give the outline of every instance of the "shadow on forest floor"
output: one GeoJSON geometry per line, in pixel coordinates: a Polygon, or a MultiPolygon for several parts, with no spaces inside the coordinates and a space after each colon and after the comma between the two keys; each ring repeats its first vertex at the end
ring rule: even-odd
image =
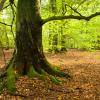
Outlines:
{"type": "MultiPolygon", "coordinates": [[[[49,80],[45,80],[45,81],[37,79],[38,78],[30,79],[26,76],[22,77],[21,76],[19,80],[17,80],[16,85],[17,89],[16,94],[15,96],[9,94],[7,90],[4,90],[2,94],[0,94],[0,100],[100,100],[100,51],[94,52],[80,51],[74,50],[70,50],[70,51],[62,53],[52,54],[45,54],[49,62],[56,65],[60,65],[61,69],[66,72],[67,71],[68,73],[68,71],[72,74],[73,78],[72,80],[67,80],[63,78],[59,78],[64,81],[65,81],[64,84],[60,85],[56,85],[49,80]]],[[[5,51],[6,60],[7,58],[8,60],[11,56],[11,54],[12,50],[8,50],[10,51],[5,51]]],[[[3,66],[4,64],[3,59],[4,58],[0,57],[0,66],[3,66]]]]}

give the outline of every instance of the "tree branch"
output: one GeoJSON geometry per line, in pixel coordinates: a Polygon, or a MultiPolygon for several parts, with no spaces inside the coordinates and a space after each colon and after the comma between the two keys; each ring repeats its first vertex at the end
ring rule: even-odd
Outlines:
{"type": "Polygon", "coordinates": [[[44,19],[43,20],[42,24],[44,24],[50,21],[57,20],[71,19],[83,20],[87,20],[88,21],[93,18],[99,15],[100,15],[100,12],[97,12],[88,16],[81,16],[83,15],[79,16],[72,15],[66,16],[54,16],[44,19]]]}
{"type": "Polygon", "coordinates": [[[66,3],[65,5],[69,7],[75,12],[81,16],[82,16],[81,13],[78,12],[77,9],[75,9],[66,3]]]}
{"type": "Polygon", "coordinates": [[[10,6],[10,4],[8,4],[8,5],[1,9],[2,10],[3,10],[10,6]]]}
{"type": "Polygon", "coordinates": [[[8,26],[12,26],[3,22],[0,22],[0,24],[2,24],[8,26]]]}

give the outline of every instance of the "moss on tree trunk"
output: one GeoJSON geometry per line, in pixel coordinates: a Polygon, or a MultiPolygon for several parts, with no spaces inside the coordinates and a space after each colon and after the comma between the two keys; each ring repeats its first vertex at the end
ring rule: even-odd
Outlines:
{"type": "Polygon", "coordinates": [[[27,74],[30,70],[32,66],[34,70],[40,74],[44,72],[48,73],[49,74],[61,76],[66,76],[66,74],[60,71],[53,69],[49,63],[47,61],[45,57],[43,52],[42,39],[42,23],[41,25],[42,20],[40,14],[40,5],[39,0],[20,0],[18,1],[17,12],[17,21],[16,25],[17,29],[16,34],[16,40],[17,52],[15,61],[16,65],[16,69],[18,73],[23,74],[27,74]]]}

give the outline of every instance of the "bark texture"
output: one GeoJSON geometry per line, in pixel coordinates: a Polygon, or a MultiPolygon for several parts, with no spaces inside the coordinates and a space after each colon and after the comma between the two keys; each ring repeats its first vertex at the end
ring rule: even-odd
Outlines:
{"type": "Polygon", "coordinates": [[[53,75],[62,76],[66,76],[66,74],[60,71],[56,70],[53,68],[51,66],[47,61],[45,57],[43,52],[42,39],[42,30],[43,20],[41,19],[40,12],[40,0],[18,0],[17,11],[16,28],[16,43],[17,51],[15,61],[15,67],[18,73],[23,74],[21,75],[26,75],[30,70],[32,67],[37,73],[42,74],[47,73],[53,75]]]}
{"type": "Polygon", "coordinates": [[[41,21],[42,21],[40,16],[39,5],[39,1],[37,0],[19,0],[18,3],[17,10],[18,8],[17,13],[17,19],[16,28],[17,26],[16,35],[16,44],[17,48],[16,61],[16,67],[17,65],[16,69],[17,69],[19,73],[24,74],[26,74],[29,70],[31,66],[36,66],[35,70],[39,70],[40,66],[39,65],[39,60],[43,58],[40,57],[44,57],[43,53],[42,42],[42,28],[41,21]]]}

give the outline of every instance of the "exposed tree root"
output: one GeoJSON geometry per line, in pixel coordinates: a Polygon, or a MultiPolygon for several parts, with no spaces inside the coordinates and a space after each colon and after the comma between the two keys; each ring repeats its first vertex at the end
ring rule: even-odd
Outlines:
{"type": "MultiPolygon", "coordinates": [[[[10,83],[12,83],[8,80],[8,76],[9,77],[12,77],[11,73],[9,72],[12,72],[8,70],[11,69],[14,65],[15,51],[15,49],[13,55],[13,56],[9,62],[6,67],[7,68],[3,70],[5,71],[1,71],[0,74],[0,82],[1,80],[0,85],[0,91],[1,91],[6,87],[7,87],[8,82],[10,86],[10,83]],[[12,66],[12,67],[11,68],[11,66],[12,66]],[[9,73],[9,74],[8,75],[8,73],[9,73]],[[10,76],[10,75],[11,75],[11,76],[10,76]]],[[[8,87],[9,87],[9,86],[8,86],[8,87]]]]}
{"type": "Polygon", "coordinates": [[[68,74],[70,73],[66,73],[62,71],[61,70],[61,69],[56,66],[51,65],[50,63],[45,60],[42,66],[43,71],[44,70],[49,74],[55,76],[64,77],[68,79],[69,79],[72,77],[68,74]]]}
{"type": "MultiPolygon", "coordinates": [[[[10,65],[15,63],[14,60],[15,62],[15,58],[16,50],[14,50],[13,54],[11,59],[8,63],[4,68],[7,68],[2,71],[0,71],[0,79],[6,77],[7,75],[7,69],[8,69],[10,65]]],[[[13,64],[13,66],[14,66],[14,65],[13,64]]]]}
{"type": "Polygon", "coordinates": [[[57,78],[52,75],[49,74],[42,69],[41,70],[41,74],[35,71],[36,70],[32,67],[29,73],[28,74],[29,77],[33,78],[34,77],[38,77],[39,79],[46,80],[44,79],[48,78],[53,82],[57,84],[61,84],[61,81],[57,79],[57,78]]]}
{"type": "MultiPolygon", "coordinates": [[[[40,79],[44,80],[48,78],[54,83],[57,84],[62,84],[62,81],[56,78],[58,77],[55,76],[64,77],[68,79],[72,77],[67,73],[65,73],[59,69],[55,67],[51,67],[53,66],[50,64],[45,60],[44,59],[43,63],[38,64],[42,67],[38,67],[40,68],[37,70],[36,69],[37,66],[32,66],[34,65],[29,66],[30,69],[29,70],[27,73],[27,75],[31,78],[36,77],[40,79]]],[[[2,90],[4,87],[4,86],[12,93],[14,93],[16,90],[16,84],[15,86],[16,80],[19,74],[17,72],[19,71],[14,68],[17,66],[15,62],[15,51],[14,54],[11,60],[10,61],[10,62],[7,66],[6,70],[4,74],[0,75],[0,79],[1,77],[4,78],[5,76],[6,81],[2,82],[2,84],[0,84],[2,90]],[[6,86],[5,84],[6,83],[6,86]]],[[[23,65],[22,68],[24,68],[23,65]]]]}

